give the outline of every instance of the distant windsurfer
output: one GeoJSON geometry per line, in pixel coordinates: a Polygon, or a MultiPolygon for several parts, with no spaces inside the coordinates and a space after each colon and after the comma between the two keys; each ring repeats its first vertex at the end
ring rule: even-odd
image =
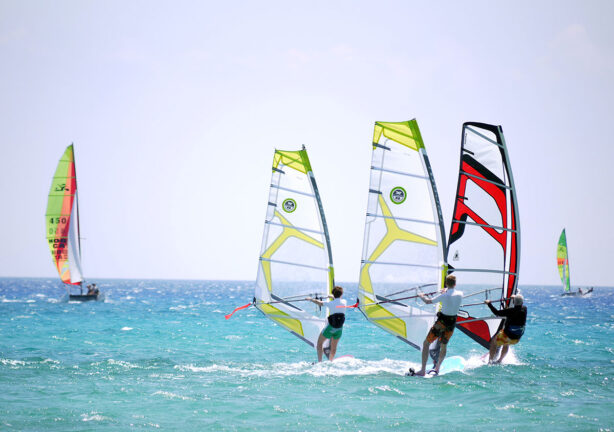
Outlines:
{"type": "Polygon", "coordinates": [[[527,309],[523,304],[524,297],[518,293],[517,295],[512,296],[513,307],[498,310],[492,306],[490,300],[486,300],[485,303],[496,316],[505,317],[505,322],[504,326],[492,339],[490,343],[489,363],[501,363],[507,353],[510,346],[518,343],[524,332],[526,323],[527,309]],[[494,359],[499,347],[502,347],[500,357],[495,361],[494,359]]]}
{"type": "Polygon", "coordinates": [[[453,275],[447,275],[445,282],[446,289],[441,293],[432,298],[428,298],[424,294],[420,293],[418,295],[425,303],[429,304],[441,301],[442,305],[441,311],[437,313],[437,319],[427,335],[423,343],[422,354],[422,368],[417,372],[411,367],[408,375],[412,375],[424,376],[429,352],[429,345],[437,339],[441,340],[441,347],[438,358],[433,373],[438,374],[441,365],[446,355],[447,345],[454,331],[455,327],[457,314],[463,298],[463,293],[455,289],[456,283],[456,277],[453,275]]]}
{"type": "Polygon", "coordinates": [[[336,353],[337,346],[342,334],[342,330],[345,319],[345,310],[347,305],[347,301],[341,298],[343,294],[343,288],[339,286],[335,286],[332,291],[333,301],[323,301],[309,297],[307,300],[329,309],[328,324],[320,334],[317,343],[317,348],[318,362],[322,362],[323,350],[323,344],[326,339],[330,339],[330,347],[329,360],[333,360],[336,353]]]}

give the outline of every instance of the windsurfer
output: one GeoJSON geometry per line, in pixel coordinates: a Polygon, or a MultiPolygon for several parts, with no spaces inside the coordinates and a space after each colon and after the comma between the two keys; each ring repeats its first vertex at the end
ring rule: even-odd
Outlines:
{"type": "Polygon", "coordinates": [[[458,311],[463,297],[463,293],[455,289],[456,283],[456,277],[453,275],[447,275],[445,282],[446,290],[432,298],[427,298],[424,294],[420,293],[418,295],[425,303],[430,304],[436,302],[442,302],[442,309],[437,315],[437,320],[431,328],[423,343],[422,354],[422,368],[417,372],[411,367],[408,375],[413,375],[424,376],[429,352],[429,345],[437,339],[441,340],[441,347],[438,359],[434,369],[435,374],[439,374],[439,369],[446,355],[447,345],[454,331],[458,311]]]}
{"type": "Polygon", "coordinates": [[[523,304],[523,295],[517,294],[511,297],[514,303],[513,307],[507,308],[502,310],[498,310],[492,306],[490,300],[486,300],[485,303],[496,316],[505,317],[505,325],[492,339],[490,343],[489,363],[500,363],[506,355],[510,345],[517,344],[524,332],[527,314],[527,308],[523,304]],[[497,351],[499,347],[502,347],[500,356],[498,360],[494,361],[497,351]]]}
{"type": "Polygon", "coordinates": [[[335,286],[332,291],[333,297],[333,301],[323,301],[307,297],[308,300],[320,306],[324,306],[329,309],[328,324],[320,334],[317,343],[317,348],[318,362],[322,362],[323,350],[323,344],[326,339],[330,339],[330,349],[329,358],[332,362],[336,353],[337,346],[342,334],[342,330],[345,319],[345,310],[347,305],[347,301],[341,298],[343,294],[343,288],[339,286],[335,286]]]}

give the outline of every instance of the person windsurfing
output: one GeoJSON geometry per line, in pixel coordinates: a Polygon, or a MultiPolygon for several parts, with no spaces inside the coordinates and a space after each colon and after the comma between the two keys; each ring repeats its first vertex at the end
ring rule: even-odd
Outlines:
{"type": "Polygon", "coordinates": [[[339,286],[335,286],[332,291],[333,301],[323,301],[307,297],[308,300],[320,306],[324,306],[329,309],[328,324],[320,334],[317,343],[317,348],[318,362],[322,362],[323,348],[323,344],[326,339],[330,339],[330,347],[329,360],[333,360],[336,353],[337,346],[342,334],[343,325],[345,321],[345,312],[347,305],[347,301],[341,298],[343,294],[343,288],[339,286]]]}
{"type": "Polygon", "coordinates": [[[431,298],[427,298],[424,294],[420,293],[418,295],[424,302],[428,304],[441,301],[442,305],[441,311],[437,313],[437,319],[431,328],[424,341],[422,351],[422,366],[420,370],[416,372],[413,368],[410,368],[408,375],[412,376],[416,375],[421,376],[425,375],[426,364],[429,353],[429,345],[437,339],[441,340],[441,347],[437,361],[433,371],[437,375],[439,372],[440,366],[445,358],[447,349],[447,345],[454,331],[456,322],[457,314],[461,304],[463,296],[462,292],[455,289],[456,283],[456,277],[453,275],[447,275],[445,282],[446,290],[431,298]]]}
{"type": "Polygon", "coordinates": [[[517,344],[524,333],[526,323],[527,309],[523,304],[523,295],[517,294],[511,297],[514,304],[513,307],[498,310],[492,306],[490,300],[485,300],[485,303],[496,316],[505,317],[505,323],[503,328],[490,340],[489,363],[500,363],[506,355],[510,345],[517,344]],[[501,348],[500,358],[496,361],[494,359],[500,346],[501,348]]]}

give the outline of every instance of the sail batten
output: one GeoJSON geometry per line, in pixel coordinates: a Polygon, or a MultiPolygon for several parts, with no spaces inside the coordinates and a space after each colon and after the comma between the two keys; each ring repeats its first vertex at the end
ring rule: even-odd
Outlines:
{"type": "Polygon", "coordinates": [[[305,148],[298,151],[275,150],[271,180],[255,292],[255,306],[268,318],[314,348],[319,335],[326,323],[326,312],[312,303],[304,301],[304,297],[329,296],[334,284],[334,272],[327,225],[318,189],[305,148]]]}
{"type": "Polygon", "coordinates": [[[374,129],[371,170],[359,284],[359,307],[368,320],[415,348],[420,349],[425,336],[435,319],[436,305],[428,305],[413,296],[401,299],[392,297],[406,291],[428,286],[441,288],[445,269],[444,258],[445,241],[437,192],[424,145],[416,120],[402,122],[376,122],[374,129]]]}
{"type": "MultiPolygon", "coordinates": [[[[448,243],[447,260],[450,273],[459,272],[458,285],[467,298],[482,294],[485,299],[501,300],[500,308],[509,306],[510,298],[517,290],[520,254],[520,228],[518,220],[518,209],[514,182],[502,128],[482,123],[469,122],[463,125],[459,173],[455,204],[448,243]],[[499,286],[495,289],[484,289],[484,286],[499,286]]],[[[487,347],[503,320],[497,318],[489,319],[475,317],[487,317],[491,315],[486,305],[474,304],[470,314],[466,313],[457,317],[457,327],[481,345],[487,347]]]]}

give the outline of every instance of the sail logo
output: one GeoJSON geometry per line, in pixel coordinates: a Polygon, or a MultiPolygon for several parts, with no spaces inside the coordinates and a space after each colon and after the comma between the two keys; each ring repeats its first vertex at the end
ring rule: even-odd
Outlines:
{"type": "Polygon", "coordinates": [[[458,250],[456,250],[453,257],[453,261],[459,261],[459,259],[460,259],[458,250]]]}
{"type": "Polygon", "coordinates": [[[402,204],[406,199],[407,195],[406,190],[402,187],[396,187],[391,190],[390,195],[390,199],[392,203],[397,204],[402,204]]]}
{"type": "Polygon", "coordinates": [[[282,207],[285,212],[290,213],[291,213],[295,211],[297,206],[296,202],[293,199],[289,198],[285,200],[284,200],[282,204],[282,207]]]}

